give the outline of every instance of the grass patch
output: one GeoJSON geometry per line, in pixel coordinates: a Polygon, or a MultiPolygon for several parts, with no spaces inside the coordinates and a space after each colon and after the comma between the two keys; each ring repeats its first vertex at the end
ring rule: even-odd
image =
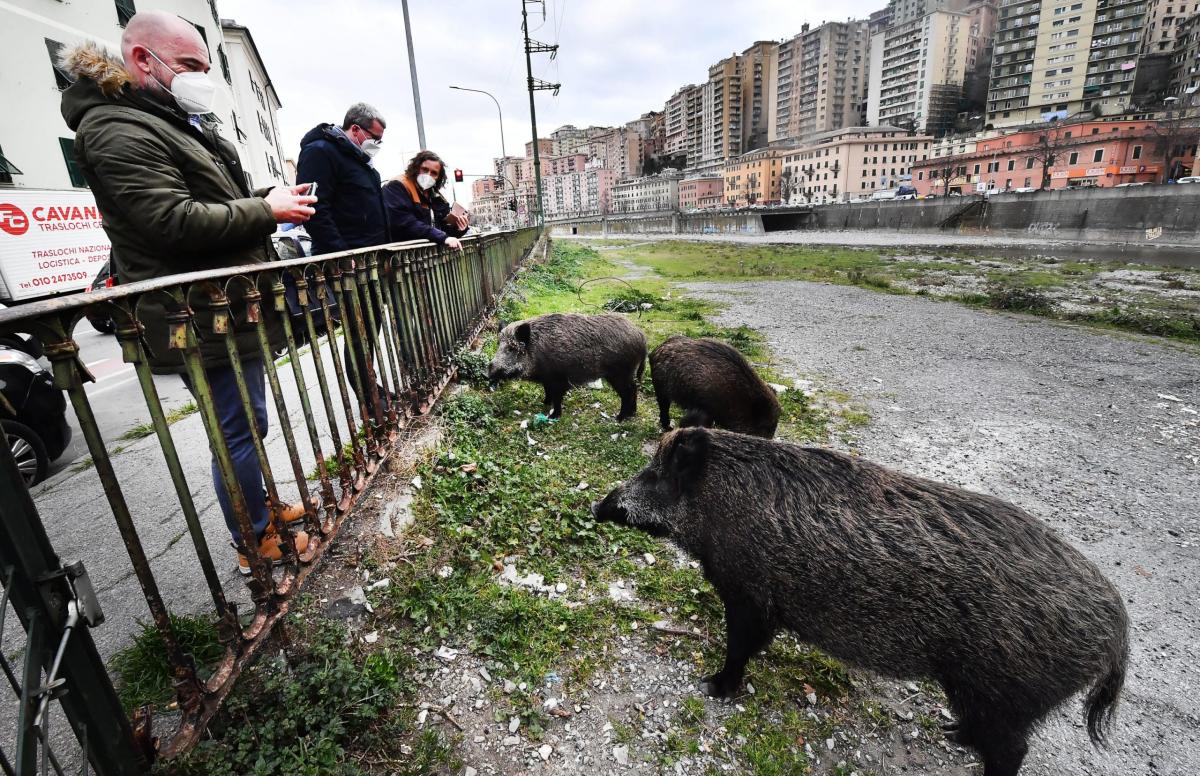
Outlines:
{"type": "Polygon", "coordinates": [[[392,773],[407,776],[454,772],[462,767],[451,743],[432,731],[418,731],[410,692],[413,662],[403,651],[386,646],[368,651],[357,644],[341,625],[317,619],[289,617],[286,626],[291,630],[290,647],[272,660],[263,660],[247,670],[209,728],[210,736],[184,757],[161,765],[160,772],[176,774],[345,774],[392,773]]]}
{"type": "MultiPolygon", "coordinates": [[[[822,246],[753,245],[680,241],[659,241],[648,244],[606,243],[605,256],[646,265],[668,280],[802,280],[850,285],[888,293],[921,295],[986,308],[1027,313],[1043,317],[1192,342],[1200,342],[1200,306],[1185,298],[1167,302],[1136,299],[1103,309],[1089,311],[1065,310],[1056,303],[1052,291],[1087,291],[1103,271],[1116,269],[1151,270],[1155,267],[1114,262],[1057,261],[1049,257],[1005,259],[973,254],[970,263],[951,256],[937,256],[935,261],[912,261],[891,251],[822,246]],[[947,285],[949,276],[978,276],[988,280],[985,291],[938,295],[928,289],[947,285]]],[[[1200,273],[1190,270],[1163,270],[1155,276],[1170,290],[1200,289],[1200,273]]],[[[586,244],[571,246],[574,251],[586,250],[586,244]]]]}
{"type": "MultiPolygon", "coordinates": [[[[114,654],[109,661],[109,667],[117,676],[117,693],[122,704],[128,712],[145,705],[162,706],[174,700],[171,670],[163,640],[154,623],[143,623],[132,644],[114,654]]],[[[170,620],[172,629],[181,649],[189,654],[202,676],[206,676],[214,665],[223,657],[224,649],[219,642],[213,621],[205,617],[171,615],[170,620]]]]}
{"type": "MultiPolygon", "coordinates": [[[[555,676],[568,694],[587,688],[594,673],[620,657],[611,645],[615,637],[656,619],[693,625],[707,635],[702,645],[689,639],[672,648],[695,667],[696,677],[719,668],[722,655],[724,607],[699,570],[669,561],[674,552],[644,533],[591,519],[590,503],[646,464],[648,447],[658,440],[657,413],[646,376],[636,417],[619,425],[614,419],[620,401],[611,390],[574,389],[567,394],[561,421],[535,424],[532,416],[542,410],[540,386],[512,381],[491,392],[474,380],[440,406],[447,433],[439,450],[417,468],[423,484],[414,496],[414,522],[400,544],[373,558],[375,565],[390,565],[392,583],[375,603],[377,616],[398,626],[388,638],[408,651],[427,653],[444,645],[480,657],[495,680],[513,682],[519,689],[493,698],[501,713],[521,716],[525,734],[538,739],[547,723],[538,692],[555,676]],[[606,593],[617,580],[637,591],[637,602],[617,605],[606,593]],[[650,565],[642,559],[647,552],[664,559],[650,565]],[[520,577],[526,585],[503,581],[507,577],[520,577]]],[[[605,279],[622,271],[594,250],[574,244],[556,245],[546,263],[525,270],[515,295],[505,302],[505,318],[512,321],[552,310],[594,312],[615,307],[613,299],[638,310],[629,317],[646,332],[651,348],[673,333],[722,338],[756,362],[770,362],[771,355],[761,334],[745,327],[722,328],[705,320],[713,305],[682,297],[663,279],[640,279],[631,287],[605,279]]],[[[784,637],[767,654],[750,665],[750,680],[763,688],[734,718],[738,733],[748,736],[742,754],[766,773],[774,762],[781,773],[806,761],[794,742],[817,733],[812,718],[794,709],[808,686],[826,697],[841,697],[850,682],[839,664],[784,637]]],[[[829,409],[817,409],[807,392],[783,390],[780,435],[800,441],[825,441],[835,420],[829,409]]],[[[691,698],[684,710],[694,726],[702,723],[706,707],[704,699],[691,698]]],[[[663,744],[663,755],[682,754],[695,744],[681,737],[663,744]]],[[[637,736],[629,721],[613,720],[615,742],[637,736]]],[[[759,369],[768,380],[783,379],[766,366],[759,369]]],[[[477,363],[495,346],[492,339],[477,363]]]]}

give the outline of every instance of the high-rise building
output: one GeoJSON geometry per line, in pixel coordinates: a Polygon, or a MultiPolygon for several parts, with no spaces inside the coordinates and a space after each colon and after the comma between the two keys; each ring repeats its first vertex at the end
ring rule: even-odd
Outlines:
{"type": "Polygon", "coordinates": [[[776,119],[778,56],[779,43],[771,41],[758,41],[744,52],[738,60],[741,72],[742,106],[741,147],[747,149],[761,148],[774,138],[776,119]]]}
{"type": "Polygon", "coordinates": [[[1146,55],[1164,54],[1169,55],[1175,52],[1178,28],[1186,22],[1189,17],[1200,11],[1200,3],[1195,0],[1148,0],[1146,6],[1146,15],[1140,49],[1141,54],[1146,55]]]}
{"type": "Polygon", "coordinates": [[[827,131],[861,124],[868,79],[869,22],[852,20],[845,22],[831,22],[812,29],[805,25],[799,34],[780,44],[778,56],[777,105],[774,140],[800,140],[827,131]]]}
{"type": "Polygon", "coordinates": [[[700,145],[697,150],[696,161],[689,153],[688,168],[699,171],[712,171],[721,167],[726,160],[742,153],[743,110],[742,93],[742,74],[739,57],[735,54],[709,67],[709,77],[702,96],[700,136],[700,145]]]}
{"type": "Polygon", "coordinates": [[[986,67],[997,20],[996,6],[989,0],[982,0],[959,10],[934,10],[919,17],[896,22],[872,36],[867,115],[867,125],[889,124],[908,127],[938,136],[949,130],[963,104],[968,76],[978,68],[986,67]]]}
{"type": "Polygon", "coordinates": [[[987,122],[995,126],[1008,126],[1067,117],[1090,110],[1096,116],[1120,114],[1130,105],[1137,68],[1146,9],[1144,0],[1001,0],[987,107],[987,122]]]}
{"type": "Polygon", "coordinates": [[[1191,110],[1200,99],[1200,44],[1200,13],[1194,13],[1177,24],[1176,46],[1172,55],[1170,78],[1170,90],[1173,96],[1183,100],[1182,107],[1191,110]]]}

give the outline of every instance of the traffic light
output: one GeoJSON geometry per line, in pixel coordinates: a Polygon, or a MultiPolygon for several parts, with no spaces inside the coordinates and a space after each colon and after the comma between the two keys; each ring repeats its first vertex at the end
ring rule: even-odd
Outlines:
{"type": "Polygon", "coordinates": [[[517,199],[510,199],[507,206],[510,211],[516,212],[518,208],[517,207],[517,199]]]}
{"type": "Polygon", "coordinates": [[[455,182],[463,182],[464,178],[463,171],[460,169],[454,169],[454,178],[455,182]]]}

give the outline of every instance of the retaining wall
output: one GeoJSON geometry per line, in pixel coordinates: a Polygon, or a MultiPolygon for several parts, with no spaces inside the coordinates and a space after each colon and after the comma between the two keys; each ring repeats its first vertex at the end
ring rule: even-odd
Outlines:
{"type": "Polygon", "coordinates": [[[724,211],[715,213],[661,214],[583,219],[549,225],[555,234],[584,234],[592,236],[667,233],[759,234],[786,229],[847,230],[954,231],[1010,236],[1032,236],[1075,241],[1200,246],[1200,185],[1149,185],[1137,187],[1045,191],[1023,194],[997,194],[990,198],[962,197],[823,205],[806,212],[754,211],[724,211]]]}

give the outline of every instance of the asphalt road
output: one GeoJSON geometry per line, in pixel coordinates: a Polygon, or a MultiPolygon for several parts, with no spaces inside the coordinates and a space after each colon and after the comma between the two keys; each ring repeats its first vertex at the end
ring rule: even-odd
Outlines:
{"type": "MultiPolygon", "coordinates": [[[[150,416],[132,365],[125,363],[121,357],[120,348],[114,335],[98,332],[84,319],[75,329],[75,338],[80,348],[80,357],[97,381],[84,385],[107,447],[112,447],[125,433],[138,424],[149,422],[150,416]]],[[[48,478],[70,467],[73,463],[90,454],[73,409],[68,404],[67,417],[72,429],[72,442],[62,456],[51,464],[48,478]]],[[[191,396],[177,375],[157,375],[154,381],[166,412],[191,401],[191,396]]]]}

